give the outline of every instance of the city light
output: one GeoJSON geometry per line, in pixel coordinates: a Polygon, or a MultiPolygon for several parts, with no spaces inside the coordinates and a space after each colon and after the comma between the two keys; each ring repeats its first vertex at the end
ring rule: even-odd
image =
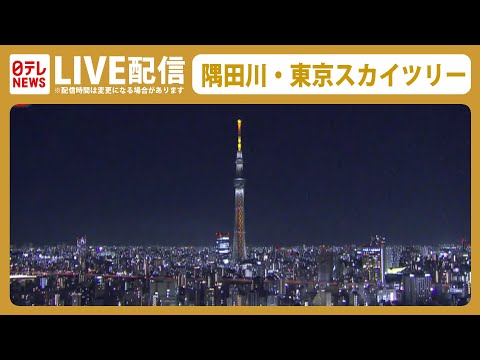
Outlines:
{"type": "Polygon", "coordinates": [[[458,246],[446,257],[439,256],[443,246],[430,246],[427,253],[421,246],[385,246],[385,263],[377,262],[375,253],[359,251],[364,247],[360,245],[338,246],[296,246],[277,249],[273,247],[248,247],[247,259],[239,262],[231,259],[231,254],[222,252],[229,240],[227,233],[218,233],[215,247],[105,246],[106,255],[99,256],[95,247],[86,244],[84,258],[75,256],[80,249],[75,246],[45,246],[38,249],[11,249],[11,299],[17,305],[77,306],[81,305],[164,306],[282,306],[297,305],[306,306],[445,305],[462,305],[469,302],[471,290],[470,267],[467,263],[470,258],[470,252],[458,246]],[[53,254],[58,258],[54,264],[50,260],[53,254]],[[85,262],[85,272],[80,265],[80,260],[85,262]],[[384,282],[379,274],[385,270],[384,282]],[[418,268],[427,269],[429,272],[414,270],[418,268]],[[364,268],[358,265],[363,263],[370,264],[364,268]]]}

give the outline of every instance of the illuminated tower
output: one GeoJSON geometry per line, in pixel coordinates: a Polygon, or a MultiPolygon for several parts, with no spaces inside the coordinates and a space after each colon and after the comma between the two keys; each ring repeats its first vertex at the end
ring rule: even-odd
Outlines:
{"type": "Polygon", "coordinates": [[[245,228],[244,194],[245,180],[243,177],[243,163],[241,137],[241,128],[242,122],[238,119],[237,124],[238,137],[237,138],[238,143],[237,145],[236,168],[236,175],[234,180],[235,196],[235,222],[232,255],[232,260],[241,260],[246,258],[245,228]]]}
{"type": "Polygon", "coordinates": [[[77,238],[77,256],[79,267],[79,281],[82,282],[85,280],[86,260],[87,251],[86,242],[86,237],[84,236],[82,237],[77,238]]]}

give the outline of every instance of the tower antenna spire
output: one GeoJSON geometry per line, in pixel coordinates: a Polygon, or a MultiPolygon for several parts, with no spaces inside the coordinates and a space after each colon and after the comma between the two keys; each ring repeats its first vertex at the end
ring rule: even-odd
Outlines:
{"type": "Polygon", "coordinates": [[[237,134],[238,132],[237,139],[237,147],[239,152],[243,151],[242,150],[241,136],[241,132],[242,120],[238,119],[237,122],[237,134]]]}

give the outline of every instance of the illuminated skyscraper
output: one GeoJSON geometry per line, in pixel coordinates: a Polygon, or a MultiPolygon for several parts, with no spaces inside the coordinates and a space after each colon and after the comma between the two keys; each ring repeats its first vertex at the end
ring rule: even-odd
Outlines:
{"type": "Polygon", "coordinates": [[[385,238],[376,234],[375,236],[371,236],[371,239],[369,243],[363,246],[362,251],[362,267],[364,271],[365,278],[370,281],[374,281],[381,285],[385,285],[385,263],[385,238]]]}
{"type": "Polygon", "coordinates": [[[423,273],[415,274],[411,273],[409,274],[404,274],[404,283],[405,301],[405,305],[427,305],[431,300],[431,289],[432,279],[429,273],[423,273]]]}
{"type": "Polygon", "coordinates": [[[86,237],[85,236],[77,238],[77,257],[79,268],[79,280],[80,282],[84,281],[84,277],[86,270],[86,258],[87,252],[86,237]]]}
{"type": "Polygon", "coordinates": [[[243,175],[243,159],[242,154],[241,131],[241,120],[237,120],[237,132],[238,130],[237,140],[236,175],[234,180],[235,196],[235,222],[233,243],[232,256],[232,260],[241,260],[246,258],[245,228],[244,192],[245,183],[246,181],[243,175]]]}
{"type": "Polygon", "coordinates": [[[220,261],[225,262],[223,263],[228,262],[228,259],[230,255],[230,234],[225,232],[217,232],[216,235],[216,247],[217,259],[220,261]]]}

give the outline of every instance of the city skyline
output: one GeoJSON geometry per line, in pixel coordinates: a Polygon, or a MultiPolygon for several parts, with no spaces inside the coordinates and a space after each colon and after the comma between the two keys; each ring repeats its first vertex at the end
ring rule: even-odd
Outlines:
{"type": "Polygon", "coordinates": [[[372,236],[369,242],[361,246],[335,246],[249,247],[247,259],[236,259],[231,252],[228,233],[217,233],[215,246],[206,247],[114,246],[90,246],[84,237],[77,238],[77,246],[67,245],[10,250],[10,297],[13,304],[23,306],[406,306],[463,306],[470,302],[472,289],[471,276],[471,249],[469,244],[428,246],[387,246],[382,236],[372,236]]]}
{"type": "Polygon", "coordinates": [[[231,180],[234,173],[232,150],[236,140],[232,124],[238,119],[248,120],[246,156],[249,160],[247,175],[249,179],[248,212],[248,246],[273,245],[306,245],[361,243],[371,235],[381,233],[391,244],[433,244],[458,242],[462,238],[470,239],[470,112],[465,106],[449,105],[221,105],[93,106],[36,105],[25,108],[13,108],[11,122],[11,241],[12,245],[68,243],[79,234],[86,234],[92,243],[128,245],[202,246],[213,244],[215,231],[233,231],[231,180]]]}

